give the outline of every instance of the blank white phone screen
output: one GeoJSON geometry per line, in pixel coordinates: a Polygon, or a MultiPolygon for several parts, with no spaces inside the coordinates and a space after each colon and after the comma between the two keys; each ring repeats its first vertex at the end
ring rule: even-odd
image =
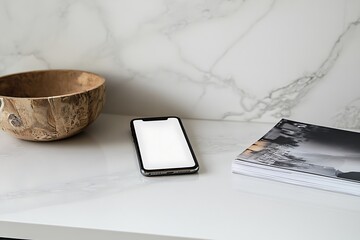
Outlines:
{"type": "Polygon", "coordinates": [[[133,121],[139,148],[144,168],[148,170],[162,169],[179,168],[194,167],[195,163],[179,122],[176,118],[169,118],[165,120],[146,121],[140,120],[133,121]]]}

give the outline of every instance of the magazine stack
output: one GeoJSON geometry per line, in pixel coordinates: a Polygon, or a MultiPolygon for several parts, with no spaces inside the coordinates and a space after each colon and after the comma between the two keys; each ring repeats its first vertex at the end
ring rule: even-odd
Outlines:
{"type": "Polygon", "coordinates": [[[232,166],[232,172],[242,174],[310,187],[360,196],[360,133],[326,127],[283,119],[260,139],[249,147],[236,158],[232,166]]]}

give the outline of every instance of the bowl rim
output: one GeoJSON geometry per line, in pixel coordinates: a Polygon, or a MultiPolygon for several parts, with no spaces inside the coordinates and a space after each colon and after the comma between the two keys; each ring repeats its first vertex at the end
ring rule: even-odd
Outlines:
{"type": "Polygon", "coordinates": [[[41,97],[18,97],[2,95],[0,93],[0,98],[13,99],[29,99],[33,100],[46,99],[50,99],[66,97],[84,93],[91,91],[100,87],[104,85],[105,83],[105,78],[102,76],[93,72],[81,70],[71,69],[47,69],[43,70],[38,70],[19,72],[0,76],[0,82],[2,78],[4,78],[21,74],[35,73],[46,72],[72,72],[85,73],[89,74],[94,75],[100,79],[101,81],[97,86],[90,88],[86,90],[70,93],[66,94],[49,96],[41,97]]]}

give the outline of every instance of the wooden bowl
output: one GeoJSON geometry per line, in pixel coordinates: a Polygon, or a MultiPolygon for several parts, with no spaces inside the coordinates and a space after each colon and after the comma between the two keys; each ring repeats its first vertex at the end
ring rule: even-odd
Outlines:
{"type": "Polygon", "coordinates": [[[20,73],[0,77],[0,126],[4,131],[9,133],[20,139],[35,141],[49,141],[61,139],[69,137],[81,131],[94,121],[99,115],[104,104],[105,92],[105,79],[93,73],[75,70],[45,70],[20,73]]]}

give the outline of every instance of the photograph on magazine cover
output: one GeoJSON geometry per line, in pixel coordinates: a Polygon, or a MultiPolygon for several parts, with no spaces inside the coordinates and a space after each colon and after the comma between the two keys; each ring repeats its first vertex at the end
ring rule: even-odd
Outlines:
{"type": "Polygon", "coordinates": [[[283,119],[274,127],[268,133],[238,156],[236,160],[241,160],[281,168],[292,170],[299,171],[360,182],[360,133],[331,128],[325,127],[283,119]]]}

